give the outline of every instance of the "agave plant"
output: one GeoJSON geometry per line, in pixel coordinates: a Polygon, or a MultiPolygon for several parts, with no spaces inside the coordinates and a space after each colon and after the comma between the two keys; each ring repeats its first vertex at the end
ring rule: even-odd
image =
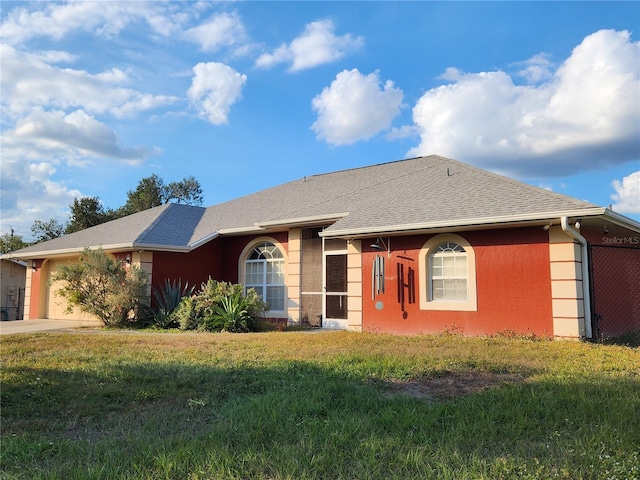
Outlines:
{"type": "Polygon", "coordinates": [[[182,288],[180,279],[172,281],[166,279],[163,289],[154,288],[154,297],[156,301],[156,307],[153,314],[153,322],[156,327],[161,328],[167,328],[171,326],[175,323],[175,311],[183,297],[193,295],[194,287],[189,288],[188,283],[182,288]]]}

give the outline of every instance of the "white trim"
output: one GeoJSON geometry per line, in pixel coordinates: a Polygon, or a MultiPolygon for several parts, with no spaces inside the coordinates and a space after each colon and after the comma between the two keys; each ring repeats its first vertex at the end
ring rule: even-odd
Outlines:
{"type": "Polygon", "coordinates": [[[188,247],[193,249],[197,248],[202,245],[209,242],[209,241],[213,240],[219,236],[219,233],[220,232],[216,231],[203,237],[195,242],[192,243],[188,245],[188,247]]]}
{"type": "Polygon", "coordinates": [[[581,257],[582,279],[583,296],[582,300],[583,304],[585,334],[586,338],[592,338],[591,313],[591,304],[590,293],[588,255],[588,243],[586,239],[569,225],[567,216],[560,217],[562,230],[579,243],[581,247],[581,257]]]}
{"type": "Polygon", "coordinates": [[[263,228],[278,227],[297,227],[311,225],[316,225],[320,223],[331,222],[336,221],[349,215],[350,212],[342,212],[340,213],[336,213],[294,218],[278,220],[274,220],[254,223],[255,226],[263,228]]]}
{"type": "Polygon", "coordinates": [[[228,235],[247,234],[264,233],[265,229],[253,226],[249,227],[238,227],[222,229],[218,230],[218,235],[228,235]]]}
{"type": "Polygon", "coordinates": [[[474,249],[468,241],[459,235],[448,233],[433,236],[424,244],[419,253],[418,259],[418,263],[420,310],[426,310],[451,311],[477,311],[476,259],[474,249]],[[430,280],[430,271],[429,258],[434,249],[445,242],[451,242],[456,243],[465,249],[467,256],[467,280],[468,296],[467,301],[449,301],[431,300],[429,292],[431,283],[430,280]]]}

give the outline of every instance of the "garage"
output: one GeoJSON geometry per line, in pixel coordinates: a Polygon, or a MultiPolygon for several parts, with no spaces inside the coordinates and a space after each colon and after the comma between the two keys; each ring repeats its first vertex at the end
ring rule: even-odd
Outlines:
{"type": "Polygon", "coordinates": [[[45,318],[51,319],[72,320],[98,320],[93,316],[83,312],[76,308],[70,313],[66,312],[67,301],[55,293],[62,287],[63,281],[52,282],[51,279],[54,273],[58,271],[61,266],[70,262],[77,262],[75,258],[62,259],[50,260],[45,264],[46,272],[45,279],[46,283],[43,287],[46,289],[45,318]]]}

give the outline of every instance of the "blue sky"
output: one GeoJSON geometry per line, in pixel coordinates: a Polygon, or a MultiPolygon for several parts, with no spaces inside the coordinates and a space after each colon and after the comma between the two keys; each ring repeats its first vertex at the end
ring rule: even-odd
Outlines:
{"type": "Polygon", "coordinates": [[[1,11],[2,214],[0,234],[13,230],[29,241],[34,219],[66,221],[73,197],[98,196],[106,207],[119,208],[141,179],[155,173],[168,183],[193,175],[203,186],[205,207],[309,175],[435,153],[601,205],[640,221],[640,2],[73,2],[4,2],[1,11]]]}

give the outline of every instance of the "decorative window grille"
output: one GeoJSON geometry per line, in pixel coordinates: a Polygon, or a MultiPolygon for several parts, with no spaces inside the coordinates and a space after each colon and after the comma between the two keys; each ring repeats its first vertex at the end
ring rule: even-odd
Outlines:
{"type": "Polygon", "coordinates": [[[244,281],[245,291],[253,287],[268,305],[271,311],[284,311],[285,307],[285,288],[284,257],[276,245],[270,242],[263,242],[256,245],[250,253],[245,262],[245,270],[244,281]]]}
{"type": "Polygon", "coordinates": [[[468,299],[468,271],[467,254],[464,248],[459,244],[452,242],[446,242],[439,245],[429,257],[429,261],[430,301],[466,302],[468,299]]]}

